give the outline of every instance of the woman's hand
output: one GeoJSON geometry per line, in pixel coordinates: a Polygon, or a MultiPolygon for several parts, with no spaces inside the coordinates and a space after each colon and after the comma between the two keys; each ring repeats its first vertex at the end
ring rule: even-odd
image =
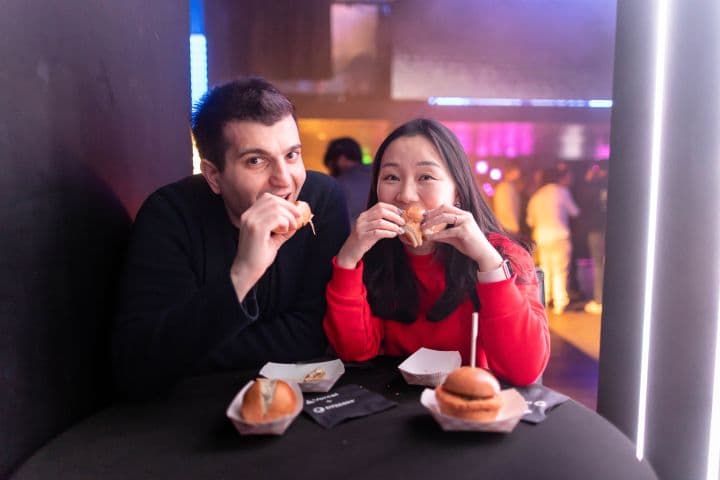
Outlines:
{"type": "Polygon", "coordinates": [[[367,251],[381,239],[396,237],[405,232],[402,227],[405,223],[398,208],[390,204],[379,202],[368,210],[359,215],[349,237],[345,242],[338,253],[336,259],[337,265],[343,268],[354,269],[367,251]]]}
{"type": "Polygon", "coordinates": [[[465,255],[477,262],[479,271],[490,271],[497,268],[502,262],[502,257],[488,240],[477,224],[471,213],[453,206],[440,205],[440,207],[427,211],[421,227],[424,235],[429,240],[449,244],[465,255]],[[447,224],[447,228],[443,229],[436,233],[432,232],[443,224],[447,224]]]}

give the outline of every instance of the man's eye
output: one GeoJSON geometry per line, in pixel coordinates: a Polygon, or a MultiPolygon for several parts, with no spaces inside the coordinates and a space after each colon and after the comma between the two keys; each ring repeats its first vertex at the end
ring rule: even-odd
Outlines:
{"type": "Polygon", "coordinates": [[[262,165],[263,159],[259,157],[251,157],[246,160],[247,165],[252,166],[262,165]]]}
{"type": "Polygon", "coordinates": [[[293,161],[299,159],[300,157],[300,152],[298,151],[292,151],[287,154],[287,160],[293,161]]]}

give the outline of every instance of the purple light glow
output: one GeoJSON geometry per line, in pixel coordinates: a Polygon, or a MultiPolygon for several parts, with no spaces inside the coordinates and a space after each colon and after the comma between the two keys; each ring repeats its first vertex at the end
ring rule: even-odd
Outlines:
{"type": "Polygon", "coordinates": [[[598,143],[595,148],[594,157],[597,160],[604,160],[609,158],[610,154],[610,145],[606,143],[598,143]]]}
{"type": "Polygon", "coordinates": [[[482,189],[485,194],[489,197],[493,197],[494,195],[494,190],[493,186],[489,183],[483,183],[482,185],[482,189]]]}

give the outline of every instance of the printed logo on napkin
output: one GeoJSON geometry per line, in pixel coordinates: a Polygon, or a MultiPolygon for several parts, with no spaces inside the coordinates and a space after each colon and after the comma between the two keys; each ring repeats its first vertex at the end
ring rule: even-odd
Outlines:
{"type": "Polygon", "coordinates": [[[525,387],[515,387],[518,392],[523,396],[527,403],[527,411],[521,420],[527,423],[541,423],[546,417],[547,412],[568,400],[568,397],[560,393],[539,384],[533,384],[525,387]]]}
{"type": "Polygon", "coordinates": [[[396,406],[396,402],[391,401],[379,394],[368,390],[361,386],[352,384],[337,388],[330,392],[305,396],[303,410],[307,413],[318,423],[326,428],[330,428],[346,420],[365,416],[380,412],[396,406]]]}

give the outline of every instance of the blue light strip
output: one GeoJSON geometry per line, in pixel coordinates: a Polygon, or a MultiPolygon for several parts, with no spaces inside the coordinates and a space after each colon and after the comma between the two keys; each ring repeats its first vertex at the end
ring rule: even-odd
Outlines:
{"type": "Polygon", "coordinates": [[[205,35],[201,34],[190,34],[190,63],[191,73],[190,77],[191,83],[191,101],[193,106],[197,103],[208,88],[207,59],[207,45],[205,35]]]}
{"type": "Polygon", "coordinates": [[[429,105],[442,106],[476,106],[499,107],[550,107],[573,108],[612,108],[612,100],[608,99],[592,99],[588,100],[580,99],[526,99],[492,98],[454,97],[429,97],[427,101],[429,105]]]}

